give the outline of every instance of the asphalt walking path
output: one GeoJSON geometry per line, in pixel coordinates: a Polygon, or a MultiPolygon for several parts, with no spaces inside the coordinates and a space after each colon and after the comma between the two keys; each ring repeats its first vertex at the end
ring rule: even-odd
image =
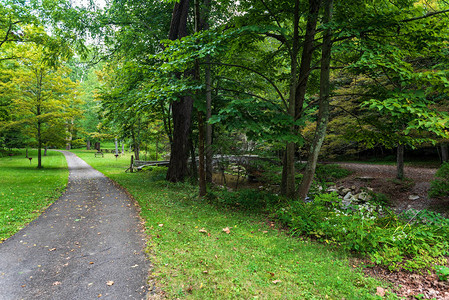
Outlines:
{"type": "Polygon", "coordinates": [[[35,221],[31,222],[28,226],[0,245],[0,300],[22,299],[145,299],[146,283],[149,265],[144,252],[145,242],[137,209],[128,195],[102,174],[91,167],[73,153],[62,151],[66,157],[70,173],[67,191],[35,221]]]}

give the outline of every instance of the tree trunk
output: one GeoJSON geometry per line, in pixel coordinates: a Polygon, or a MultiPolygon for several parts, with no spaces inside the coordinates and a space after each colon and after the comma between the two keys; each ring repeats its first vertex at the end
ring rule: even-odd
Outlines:
{"type": "MultiPolygon", "coordinates": [[[[47,155],[48,146],[46,145],[44,149],[44,156],[48,156],[47,155]]],[[[70,149],[69,148],[69,150],[70,150],[70,149]]]]}
{"type": "Polygon", "coordinates": [[[132,129],[131,134],[133,146],[133,148],[135,160],[140,160],[140,147],[139,143],[136,138],[135,134],[134,129],[132,129]]]}
{"type": "MultiPolygon", "coordinates": [[[[315,35],[319,9],[321,2],[320,0],[309,0],[309,16],[307,22],[302,55],[298,79],[297,60],[299,52],[299,1],[295,2],[294,30],[292,56],[291,59],[291,74],[289,104],[289,114],[295,122],[300,116],[305,97],[307,83],[310,72],[310,67],[312,59],[313,49],[313,42],[315,35]]],[[[290,197],[294,197],[295,191],[295,166],[294,168],[295,159],[296,143],[288,143],[284,154],[281,187],[281,194],[290,197]]],[[[299,129],[295,126],[291,130],[296,134],[299,129]]]]}
{"type": "MultiPolygon", "coordinates": [[[[314,176],[319,153],[326,134],[327,126],[329,118],[329,105],[330,83],[330,64],[332,44],[332,33],[331,29],[326,29],[324,35],[322,49],[320,81],[320,96],[318,117],[317,122],[317,126],[312,144],[310,149],[307,163],[305,169],[304,175],[298,190],[298,198],[304,201],[309,191],[314,176]]],[[[329,0],[325,2],[325,10],[323,20],[325,24],[329,23],[332,17],[332,12],[333,0],[329,0]]]]}
{"type": "Polygon", "coordinates": [[[399,144],[397,148],[397,179],[402,180],[404,179],[404,157],[405,147],[403,144],[399,144]]]}
{"type": "MultiPolygon", "coordinates": [[[[169,167],[167,173],[166,180],[174,182],[183,181],[188,172],[188,166],[187,162],[188,154],[188,138],[190,130],[192,109],[193,107],[193,99],[189,96],[180,97],[180,98],[172,104],[173,128],[173,142],[171,146],[171,151],[169,167]]],[[[174,6],[170,28],[169,39],[174,40],[187,36],[187,19],[189,8],[189,0],[181,0],[174,5],[174,6]]],[[[184,76],[188,76],[191,72],[185,72],[184,76]]]]}
{"type": "Polygon", "coordinates": [[[441,156],[442,162],[447,162],[449,159],[449,157],[448,144],[444,143],[442,144],[441,145],[441,156]]]}
{"type": "Polygon", "coordinates": [[[86,150],[91,150],[91,144],[90,140],[87,140],[86,145],[86,150]]]}
{"type": "MultiPolygon", "coordinates": [[[[42,168],[42,147],[41,130],[41,123],[42,122],[38,121],[37,131],[38,147],[38,163],[37,168],[42,168]]],[[[38,112],[38,117],[40,114],[40,109],[38,109],[39,113],[38,112]]]]}
{"type": "MultiPolygon", "coordinates": [[[[299,50],[299,0],[296,0],[294,10],[294,24],[293,22],[294,30],[291,55],[290,60],[291,64],[290,79],[290,84],[288,114],[293,121],[295,118],[296,97],[297,77],[297,61],[299,50]]],[[[296,144],[293,142],[288,142],[286,146],[286,151],[282,175],[283,175],[281,186],[281,192],[285,197],[293,198],[295,191],[295,155],[296,144]]],[[[290,129],[291,134],[295,134],[295,127],[293,124],[290,129]]]]}
{"type": "MultiPolygon", "coordinates": [[[[212,85],[211,66],[210,64],[211,60],[210,55],[207,55],[206,58],[205,76],[206,92],[206,182],[210,183],[212,182],[213,166],[212,138],[212,125],[208,123],[211,118],[212,114],[212,85]]],[[[210,10],[211,8],[210,0],[204,0],[205,13],[204,20],[204,28],[205,30],[209,29],[210,10]]]]}

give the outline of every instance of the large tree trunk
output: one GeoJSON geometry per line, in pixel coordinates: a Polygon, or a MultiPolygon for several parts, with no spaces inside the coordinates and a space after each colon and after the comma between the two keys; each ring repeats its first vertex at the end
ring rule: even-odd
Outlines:
{"type": "Polygon", "coordinates": [[[403,144],[399,144],[397,148],[397,179],[402,180],[404,177],[404,157],[405,147],[403,144]]]}
{"type": "MultiPolygon", "coordinates": [[[[310,67],[312,59],[313,49],[313,42],[315,35],[319,9],[321,2],[320,0],[309,0],[309,15],[306,27],[306,33],[304,39],[302,55],[299,71],[299,78],[298,80],[297,61],[299,50],[299,34],[298,30],[299,22],[299,2],[296,1],[295,6],[293,46],[291,61],[291,79],[290,86],[289,109],[289,115],[296,121],[300,116],[305,97],[307,83],[310,72],[310,67]]],[[[281,188],[281,194],[290,197],[294,197],[295,191],[295,166],[294,168],[295,159],[296,143],[287,143],[286,149],[283,160],[283,164],[281,188]]],[[[295,125],[293,130],[296,135],[298,129],[295,125]]]]}
{"type": "MultiPolygon", "coordinates": [[[[304,200],[308,193],[313,180],[319,153],[326,134],[327,126],[329,118],[329,105],[330,83],[330,64],[332,44],[332,33],[331,29],[326,29],[324,35],[322,49],[320,84],[320,93],[319,110],[317,122],[317,126],[309,154],[302,181],[298,191],[298,195],[299,199],[304,200]]],[[[329,23],[332,17],[332,12],[333,0],[329,0],[325,2],[325,9],[323,23],[329,23]]]]}
{"type": "MultiPolygon", "coordinates": [[[[190,129],[193,104],[193,99],[189,96],[185,96],[180,98],[172,104],[173,128],[173,141],[171,148],[170,162],[166,179],[173,182],[183,181],[188,172],[187,157],[188,159],[188,137],[190,129]]],[[[187,36],[187,19],[189,8],[189,0],[181,0],[174,5],[174,6],[170,28],[169,39],[174,40],[187,36]]],[[[188,75],[191,72],[186,72],[184,76],[188,75]]]]}

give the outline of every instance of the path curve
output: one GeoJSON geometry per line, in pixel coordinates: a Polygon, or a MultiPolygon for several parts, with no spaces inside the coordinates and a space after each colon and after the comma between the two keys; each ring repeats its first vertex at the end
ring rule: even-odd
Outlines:
{"type": "Polygon", "coordinates": [[[337,163],[344,168],[353,171],[353,174],[338,181],[338,183],[343,183],[348,186],[355,185],[360,185],[374,187],[374,191],[389,194],[392,202],[397,212],[401,212],[410,208],[419,210],[429,208],[436,209],[447,206],[448,202],[447,198],[431,199],[428,196],[428,191],[430,187],[430,183],[434,178],[437,168],[427,167],[414,167],[404,166],[404,173],[405,177],[413,180],[411,186],[405,190],[401,190],[401,186],[394,184],[394,180],[396,176],[396,165],[382,165],[358,163],[337,163]],[[370,177],[374,179],[373,181],[359,180],[362,177],[370,177]],[[418,200],[413,200],[409,198],[411,196],[418,196],[418,200]],[[376,186],[380,188],[376,190],[376,186]]]}
{"type": "Polygon", "coordinates": [[[137,209],[128,195],[101,173],[95,170],[71,152],[61,151],[66,157],[70,173],[67,191],[35,221],[31,222],[28,226],[0,245],[0,300],[23,299],[145,299],[147,277],[149,265],[144,252],[145,242],[137,209]]]}

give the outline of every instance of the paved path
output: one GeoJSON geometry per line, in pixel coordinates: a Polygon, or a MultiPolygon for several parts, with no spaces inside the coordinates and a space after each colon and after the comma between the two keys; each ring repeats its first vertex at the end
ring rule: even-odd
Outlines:
{"type": "Polygon", "coordinates": [[[0,245],[0,300],[24,299],[145,299],[146,282],[149,266],[143,251],[145,244],[139,221],[137,210],[127,195],[102,174],[95,170],[74,154],[63,151],[67,159],[70,173],[68,187],[66,193],[37,219],[24,229],[0,245]]]}

